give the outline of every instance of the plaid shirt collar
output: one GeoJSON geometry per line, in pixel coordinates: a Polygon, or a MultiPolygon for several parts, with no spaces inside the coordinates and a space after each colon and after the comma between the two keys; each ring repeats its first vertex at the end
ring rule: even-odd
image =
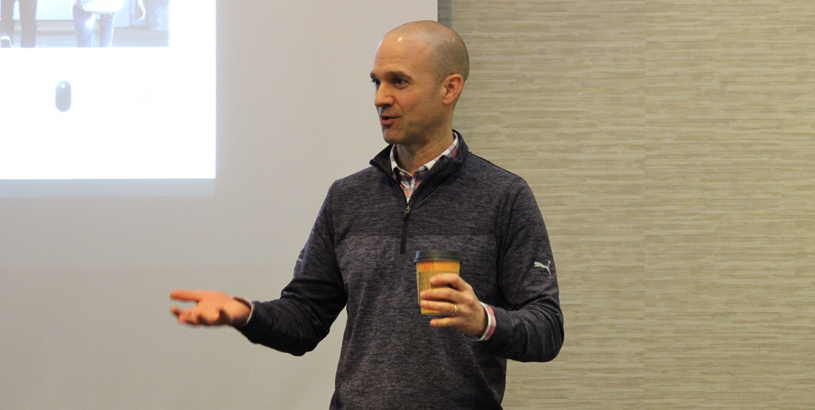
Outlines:
{"type": "Polygon", "coordinates": [[[398,166],[396,159],[396,146],[391,146],[390,156],[391,166],[394,174],[399,180],[408,201],[417,187],[418,187],[428,172],[436,163],[441,157],[445,156],[452,157],[456,155],[459,145],[459,137],[457,132],[453,130],[454,138],[453,143],[443,152],[438,156],[417,169],[412,175],[398,166]]]}

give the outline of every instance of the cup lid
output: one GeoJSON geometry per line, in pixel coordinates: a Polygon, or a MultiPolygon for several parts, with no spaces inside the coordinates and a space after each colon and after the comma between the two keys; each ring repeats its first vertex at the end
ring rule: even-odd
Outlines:
{"type": "Polygon", "coordinates": [[[461,258],[458,252],[453,251],[437,250],[423,250],[421,251],[417,251],[414,259],[414,263],[422,261],[435,260],[449,260],[461,262],[461,258]]]}

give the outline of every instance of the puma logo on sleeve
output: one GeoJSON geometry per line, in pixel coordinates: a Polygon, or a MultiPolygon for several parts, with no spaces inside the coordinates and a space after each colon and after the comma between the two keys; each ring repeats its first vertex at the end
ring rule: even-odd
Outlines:
{"type": "Polygon", "coordinates": [[[550,261],[545,265],[540,262],[535,262],[534,265],[535,268],[541,268],[546,270],[549,275],[551,275],[552,274],[550,269],[549,267],[551,263],[551,261],[550,261]]]}

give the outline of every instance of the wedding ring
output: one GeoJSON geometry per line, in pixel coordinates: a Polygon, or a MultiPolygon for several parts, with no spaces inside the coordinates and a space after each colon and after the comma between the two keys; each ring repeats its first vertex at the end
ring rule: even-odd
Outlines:
{"type": "Polygon", "coordinates": [[[454,311],[451,315],[451,317],[454,317],[456,314],[458,310],[457,306],[458,305],[454,304],[454,311]]]}

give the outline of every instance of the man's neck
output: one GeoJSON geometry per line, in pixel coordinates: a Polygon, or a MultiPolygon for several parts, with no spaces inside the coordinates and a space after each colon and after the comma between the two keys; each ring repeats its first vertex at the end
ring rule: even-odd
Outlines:
{"type": "Polygon", "coordinates": [[[408,172],[412,175],[416,170],[440,155],[453,143],[454,139],[452,130],[445,137],[433,139],[427,143],[419,145],[396,145],[396,161],[400,168],[408,172]]]}

